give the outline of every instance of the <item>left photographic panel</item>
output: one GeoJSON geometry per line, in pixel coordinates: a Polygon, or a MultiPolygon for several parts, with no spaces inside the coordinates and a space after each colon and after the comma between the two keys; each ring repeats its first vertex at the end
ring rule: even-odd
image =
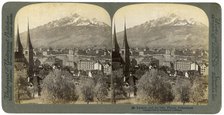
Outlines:
{"type": "Polygon", "coordinates": [[[109,97],[109,81],[111,73],[111,50],[112,46],[111,41],[111,20],[109,14],[102,8],[96,5],[76,3],[40,3],[26,6],[20,9],[17,14],[15,19],[14,40],[14,100],[16,104],[62,104],[96,104],[105,100],[109,97]]]}

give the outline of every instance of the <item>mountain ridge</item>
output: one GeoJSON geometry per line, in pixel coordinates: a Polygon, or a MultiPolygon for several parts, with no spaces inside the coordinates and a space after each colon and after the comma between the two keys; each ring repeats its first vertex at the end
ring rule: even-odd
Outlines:
{"type": "MultiPolygon", "coordinates": [[[[112,48],[111,31],[111,27],[103,22],[97,21],[97,19],[88,19],[77,14],[72,14],[72,15],[55,20],[52,21],[37,27],[30,30],[31,40],[34,48],[46,48],[50,47],[55,48],[72,48],[76,47],[83,48],[105,48],[109,49],[112,48]]],[[[181,19],[176,14],[171,14],[171,15],[158,18],[157,19],[149,20],[141,24],[127,29],[127,35],[130,48],[131,47],[138,47],[161,48],[183,48],[204,49],[208,49],[208,27],[200,22],[197,22],[192,19],[189,20],[185,19],[181,19]]],[[[119,43],[121,48],[123,43],[123,31],[117,33],[119,43]]],[[[24,47],[26,46],[26,39],[27,31],[20,34],[22,39],[21,40],[24,47]]]]}
{"type": "MultiPolygon", "coordinates": [[[[82,47],[80,48],[89,47],[99,47],[108,48],[113,47],[110,45],[111,31],[111,27],[105,23],[103,22],[97,21],[97,19],[88,19],[77,14],[73,14],[73,15],[61,18],[47,23],[32,29],[30,29],[31,40],[34,47],[35,48],[46,48],[50,47],[55,48],[67,48],[82,47]]],[[[26,40],[27,32],[24,32],[20,34],[22,39],[21,40],[23,45],[26,45],[26,40]]]]}
{"type": "MultiPolygon", "coordinates": [[[[127,34],[128,40],[130,47],[139,47],[160,48],[184,48],[203,49],[208,49],[208,27],[205,25],[199,22],[194,21],[193,19],[189,20],[185,19],[180,19],[177,15],[173,14],[170,14],[172,15],[162,17],[157,19],[147,21],[141,24],[127,29],[127,34]]],[[[122,46],[123,42],[123,31],[117,33],[120,46],[122,46]]]]}

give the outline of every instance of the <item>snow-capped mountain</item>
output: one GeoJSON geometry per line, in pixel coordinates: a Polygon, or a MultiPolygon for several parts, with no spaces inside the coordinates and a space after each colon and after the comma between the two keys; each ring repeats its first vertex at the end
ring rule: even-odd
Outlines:
{"type": "MultiPolygon", "coordinates": [[[[186,19],[182,19],[176,15],[175,14],[171,14],[171,15],[152,20],[150,20],[140,25],[135,26],[127,29],[127,34],[129,45],[132,47],[141,47],[162,48],[200,48],[207,49],[208,47],[208,27],[205,25],[199,22],[197,22],[192,19],[188,20],[186,19]]],[[[118,35],[118,41],[121,46],[122,46],[123,42],[123,32],[119,32],[118,35]]]]}
{"type": "MultiPolygon", "coordinates": [[[[62,19],[55,20],[43,25],[30,30],[31,38],[32,43],[35,48],[42,47],[56,47],[63,48],[82,47],[103,47],[110,48],[111,46],[111,27],[105,23],[101,22],[96,19],[89,19],[81,16],[77,14],[73,14],[73,15],[61,18],[62,19]]],[[[25,45],[26,41],[26,31],[21,34],[22,39],[21,40],[24,45],[25,45]]]]}
{"type": "Polygon", "coordinates": [[[97,19],[93,18],[94,19],[90,19],[83,17],[81,17],[81,16],[77,14],[73,14],[73,15],[62,18],[58,20],[53,21],[46,24],[45,24],[48,28],[57,27],[70,25],[75,26],[87,26],[85,25],[94,26],[108,26],[108,25],[102,22],[97,21],[97,19]]]}

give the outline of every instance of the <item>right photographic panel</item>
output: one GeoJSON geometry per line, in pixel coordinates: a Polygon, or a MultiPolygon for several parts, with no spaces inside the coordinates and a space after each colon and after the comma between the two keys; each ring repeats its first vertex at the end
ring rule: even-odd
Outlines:
{"type": "Polygon", "coordinates": [[[208,81],[209,57],[208,53],[209,49],[208,29],[209,25],[208,18],[205,12],[201,9],[192,5],[176,4],[138,4],[136,5],[129,5],[121,8],[114,14],[113,21],[113,37],[112,64],[111,91],[111,100],[113,103],[138,104],[158,104],[181,105],[208,105],[208,81]]]}

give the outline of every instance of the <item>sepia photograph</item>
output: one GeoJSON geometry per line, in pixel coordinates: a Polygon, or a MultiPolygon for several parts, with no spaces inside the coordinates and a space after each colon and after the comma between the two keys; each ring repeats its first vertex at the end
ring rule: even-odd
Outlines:
{"type": "Polygon", "coordinates": [[[208,99],[209,42],[208,36],[209,32],[209,24],[207,14],[201,9],[192,5],[176,4],[137,4],[124,6],[117,10],[112,18],[105,9],[96,5],[77,3],[38,3],[23,7],[17,12],[15,20],[14,41],[14,100],[16,104],[144,104],[191,105],[208,105],[208,99]]]}
{"type": "Polygon", "coordinates": [[[204,11],[194,6],[177,4],[140,4],[136,5],[130,5],[120,8],[115,14],[113,18],[113,40],[112,63],[112,76],[114,80],[112,86],[112,102],[114,103],[122,101],[123,103],[134,104],[158,104],[181,105],[207,105],[208,101],[208,66],[208,18],[204,11]]]}
{"type": "Polygon", "coordinates": [[[16,16],[15,24],[14,69],[15,72],[14,77],[14,98],[16,103],[21,104],[35,103],[38,104],[46,104],[57,103],[61,104],[66,103],[70,104],[74,103],[81,104],[97,103],[108,97],[109,83],[109,79],[111,75],[111,70],[112,66],[111,59],[111,46],[112,48],[111,39],[111,23],[109,15],[103,8],[93,5],[74,3],[42,3],[40,4],[34,4],[26,6],[19,10],[16,16]]]}

